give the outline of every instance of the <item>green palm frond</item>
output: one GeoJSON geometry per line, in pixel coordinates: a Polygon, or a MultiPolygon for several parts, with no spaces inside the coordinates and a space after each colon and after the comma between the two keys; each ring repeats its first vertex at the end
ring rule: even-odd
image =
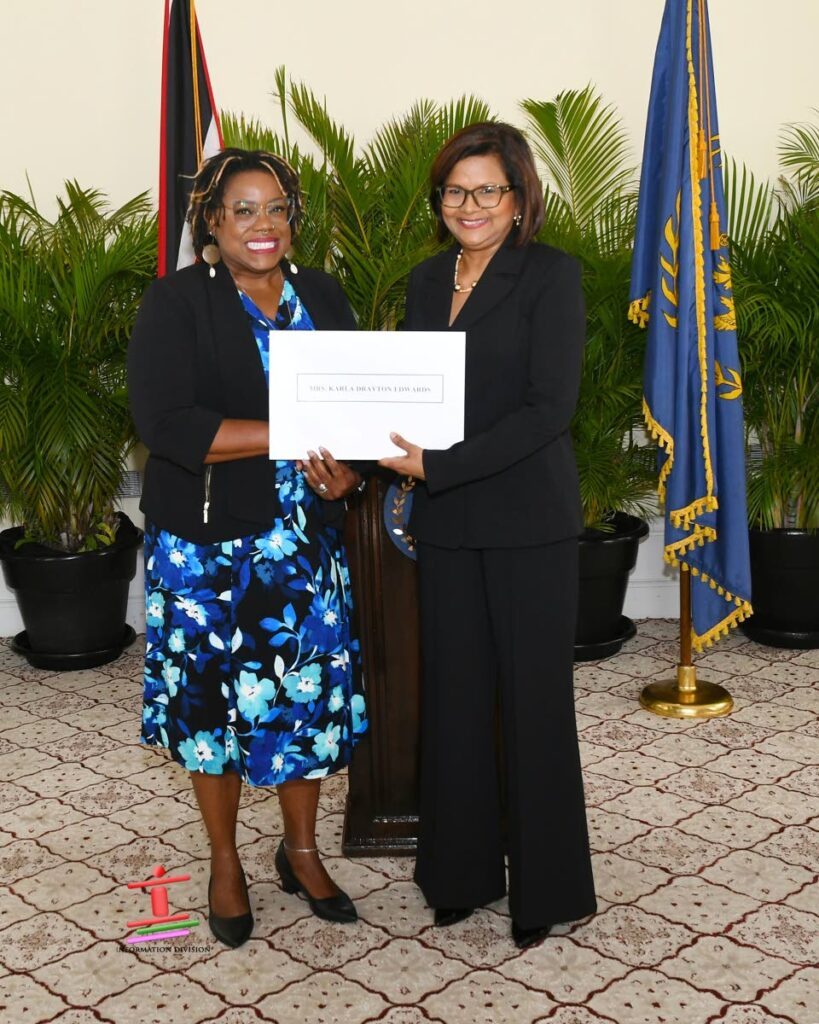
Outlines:
{"type": "Polygon", "coordinates": [[[630,142],[616,109],[603,101],[590,84],[584,90],[566,90],[547,102],[528,99],[520,104],[528,117],[528,131],[535,153],[545,166],[554,188],[569,208],[578,227],[585,228],[594,218],[598,206],[625,189],[633,188],[635,170],[630,161],[630,142]]]}
{"type": "Polygon", "coordinates": [[[75,551],[93,543],[101,524],[113,521],[113,506],[127,454],[134,441],[126,399],[125,356],[127,341],[142,291],[155,272],[156,225],[147,195],[141,195],[113,210],[102,193],[67,181],[64,196],[58,197],[56,218],[49,222],[32,203],[8,191],[0,194],[0,418],[0,515],[25,526],[28,538],[75,551]]]}

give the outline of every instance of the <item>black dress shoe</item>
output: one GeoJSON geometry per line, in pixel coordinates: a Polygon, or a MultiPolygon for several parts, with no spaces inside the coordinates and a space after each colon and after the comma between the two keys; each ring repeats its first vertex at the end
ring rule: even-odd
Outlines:
{"type": "Polygon", "coordinates": [[[336,896],[319,899],[313,897],[302,884],[295,875],[286,854],[283,839],[279,845],[275,857],[275,865],[280,877],[283,890],[289,894],[300,893],[305,896],[313,913],[321,919],[338,923],[348,923],[355,922],[358,918],[355,906],[347,894],[340,890],[336,896]]]}
{"type": "Polygon", "coordinates": [[[544,939],[549,936],[552,925],[547,924],[530,928],[526,928],[519,926],[513,919],[512,924],[512,936],[516,946],[520,949],[525,949],[535,945],[544,939]]]}
{"type": "Polygon", "coordinates": [[[473,908],[464,908],[457,907],[453,908],[434,908],[434,924],[438,927],[445,927],[453,925],[470,917],[474,912],[473,908]]]}
{"type": "MultiPolygon", "coordinates": [[[[242,945],[251,935],[254,925],[253,915],[249,910],[246,914],[228,917],[221,917],[213,912],[211,905],[212,876],[211,876],[208,889],[208,906],[209,910],[208,919],[212,934],[221,942],[231,948],[236,948],[242,945]]],[[[244,871],[242,871],[242,882],[249,905],[249,898],[244,871]]]]}

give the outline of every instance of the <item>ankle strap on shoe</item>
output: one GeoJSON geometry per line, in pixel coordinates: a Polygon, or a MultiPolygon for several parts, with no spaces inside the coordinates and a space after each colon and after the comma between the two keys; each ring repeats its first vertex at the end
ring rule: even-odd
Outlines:
{"type": "Polygon", "coordinates": [[[314,846],[310,848],[298,848],[290,846],[286,841],[283,841],[284,849],[288,852],[297,852],[301,853],[314,852],[318,852],[318,848],[314,846]]]}

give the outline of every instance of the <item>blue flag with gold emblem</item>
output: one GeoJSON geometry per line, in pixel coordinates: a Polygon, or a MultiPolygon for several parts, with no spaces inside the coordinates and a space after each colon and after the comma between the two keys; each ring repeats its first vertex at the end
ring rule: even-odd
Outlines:
{"type": "Polygon", "coordinates": [[[705,0],[666,0],[655,60],[647,121],[632,272],[629,317],[648,331],[644,379],[644,410],[648,428],[660,447],[659,493],[665,509],[665,560],[692,574],[692,646],[700,651],[752,613],[745,485],[742,396],[707,8],[705,0]]]}

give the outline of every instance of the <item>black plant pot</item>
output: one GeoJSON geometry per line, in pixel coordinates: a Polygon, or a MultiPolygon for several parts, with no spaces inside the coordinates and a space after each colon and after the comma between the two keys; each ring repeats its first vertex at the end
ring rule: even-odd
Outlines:
{"type": "Polygon", "coordinates": [[[581,535],[579,545],[579,588],[578,611],[574,653],[574,661],[584,661],[608,657],[619,651],[625,641],[635,634],[636,628],[632,620],[622,614],[629,574],[636,563],[639,541],[648,534],[648,523],[636,517],[616,512],[613,521],[613,533],[587,529],[581,535]]]}
{"type": "Polygon", "coordinates": [[[73,670],[93,667],[115,659],[135,637],[133,629],[125,624],[130,581],[135,577],[137,554],[143,535],[124,514],[118,513],[120,522],[114,544],[96,551],[77,554],[67,554],[36,544],[27,544],[14,549],[24,530],[17,527],[0,532],[0,560],[6,585],[14,591],[25,629],[15,637],[12,646],[34,666],[54,670],[73,670]]]}
{"type": "Polygon", "coordinates": [[[778,529],[770,530],[751,529],[749,533],[753,615],[739,626],[745,635],[757,642],[771,646],[793,648],[819,648],[819,530],[778,529]]]}

